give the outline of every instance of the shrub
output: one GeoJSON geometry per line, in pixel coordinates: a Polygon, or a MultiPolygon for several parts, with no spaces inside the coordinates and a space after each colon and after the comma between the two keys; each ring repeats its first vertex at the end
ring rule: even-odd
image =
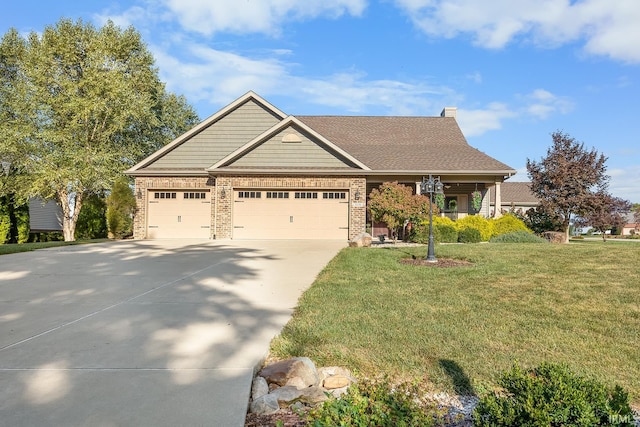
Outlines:
{"type": "Polygon", "coordinates": [[[76,239],[94,239],[107,237],[107,225],[105,212],[106,210],[106,205],[104,191],[99,194],[92,194],[85,199],[78,217],[75,234],[76,239]]]}
{"type": "Polygon", "coordinates": [[[527,231],[516,231],[508,233],[499,235],[491,238],[490,241],[492,243],[548,243],[548,241],[527,231]]]}
{"type": "Polygon", "coordinates": [[[479,215],[469,215],[460,219],[455,222],[457,228],[460,233],[462,229],[468,228],[472,228],[479,231],[481,237],[481,241],[488,241],[492,237],[493,233],[493,223],[487,219],[479,215]]]}
{"type": "MultiPolygon", "coordinates": [[[[434,239],[436,243],[454,243],[458,241],[458,233],[454,221],[447,217],[434,216],[433,221],[434,239]]],[[[424,244],[428,243],[428,235],[429,221],[426,219],[413,228],[410,240],[414,242],[424,244]]]]}
{"type": "Polygon", "coordinates": [[[423,407],[420,403],[418,388],[404,383],[394,388],[387,380],[365,380],[351,386],[346,394],[339,398],[331,398],[320,407],[311,410],[307,418],[308,425],[316,427],[327,427],[338,426],[345,427],[374,426],[387,427],[432,426],[437,412],[436,407],[423,407]]]}
{"type": "Polygon", "coordinates": [[[474,411],[474,426],[514,426],[518,425],[535,426],[632,426],[633,419],[626,392],[618,385],[612,390],[597,382],[574,375],[565,365],[548,364],[544,363],[537,368],[527,371],[520,369],[517,365],[502,375],[499,383],[505,392],[490,394],[482,398],[474,411]]]}
{"type": "Polygon", "coordinates": [[[457,243],[459,236],[457,229],[452,225],[440,224],[435,226],[434,227],[434,238],[436,242],[441,243],[457,243]]]}
{"type": "Polygon", "coordinates": [[[126,237],[132,234],[133,215],[136,208],[136,200],[132,190],[129,185],[129,181],[126,177],[122,177],[115,181],[111,193],[107,199],[107,213],[106,211],[107,224],[110,236],[117,239],[126,237]]]}
{"type": "Polygon", "coordinates": [[[482,237],[480,232],[477,228],[467,227],[459,230],[458,237],[458,241],[461,243],[477,243],[482,241],[482,237]]]}
{"type": "Polygon", "coordinates": [[[525,224],[524,221],[511,214],[507,214],[497,219],[492,220],[493,224],[493,230],[492,235],[493,237],[498,236],[504,234],[520,231],[532,233],[525,224]]]}

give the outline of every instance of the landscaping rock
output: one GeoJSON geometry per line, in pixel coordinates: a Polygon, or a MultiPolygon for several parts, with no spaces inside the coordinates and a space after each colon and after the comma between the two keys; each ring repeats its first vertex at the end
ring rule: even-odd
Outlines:
{"type": "Polygon", "coordinates": [[[280,408],[278,401],[276,396],[270,394],[266,394],[252,401],[250,407],[250,412],[262,415],[272,414],[279,410],[280,408]]]}
{"type": "Polygon", "coordinates": [[[543,233],[543,237],[551,243],[556,243],[560,244],[565,243],[565,233],[561,232],[548,231],[543,233]]]}
{"type": "Polygon", "coordinates": [[[342,375],[335,375],[329,377],[325,379],[323,383],[323,387],[328,390],[343,388],[348,386],[352,382],[346,376],[342,375]]]}
{"type": "Polygon", "coordinates": [[[355,381],[348,370],[340,367],[328,367],[317,369],[309,358],[299,357],[276,362],[261,369],[253,383],[252,392],[252,402],[249,408],[251,414],[261,410],[261,414],[272,413],[277,410],[276,407],[290,410],[294,408],[299,409],[317,405],[327,400],[329,395],[339,397],[345,393],[350,385],[355,381]],[[268,394],[260,395],[266,390],[268,394]]]}
{"type": "Polygon", "coordinates": [[[258,375],[265,378],[269,384],[274,383],[283,386],[293,377],[298,377],[302,380],[302,384],[306,387],[318,384],[319,380],[317,371],[313,362],[308,357],[298,357],[277,362],[267,366],[260,371],[258,375]]]}
{"type": "Polygon", "coordinates": [[[252,393],[251,395],[253,400],[255,400],[262,396],[268,394],[270,390],[266,380],[262,377],[258,376],[254,380],[252,386],[252,393]]]}
{"type": "Polygon", "coordinates": [[[349,241],[349,246],[352,247],[370,247],[372,242],[372,237],[369,233],[363,232],[356,236],[356,237],[349,241]]]}

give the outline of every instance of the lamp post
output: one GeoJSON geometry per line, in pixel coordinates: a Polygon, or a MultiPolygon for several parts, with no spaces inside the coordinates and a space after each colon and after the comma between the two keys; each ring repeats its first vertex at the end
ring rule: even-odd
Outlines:
{"type": "Polygon", "coordinates": [[[421,194],[425,195],[429,194],[429,230],[428,251],[425,260],[428,262],[437,262],[435,255],[433,229],[433,194],[443,194],[443,185],[438,176],[435,180],[431,174],[427,180],[423,177],[421,185],[421,194]]]}

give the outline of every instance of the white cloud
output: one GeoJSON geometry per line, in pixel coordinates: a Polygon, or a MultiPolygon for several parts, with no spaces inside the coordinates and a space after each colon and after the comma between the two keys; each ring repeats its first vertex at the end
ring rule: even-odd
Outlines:
{"type": "Polygon", "coordinates": [[[576,41],[584,43],[586,53],[608,56],[614,59],[634,63],[640,62],[640,50],[637,46],[637,42],[640,38],[640,3],[636,0],[585,0],[579,1],[555,0],[395,0],[396,4],[410,16],[416,26],[430,36],[452,38],[465,34],[471,35],[475,44],[487,48],[501,48],[517,39],[523,39],[540,46],[551,47],[576,41]]]}
{"type": "Polygon", "coordinates": [[[457,120],[463,133],[468,137],[481,135],[488,131],[501,129],[504,120],[516,117],[519,114],[511,109],[504,103],[495,102],[489,104],[485,109],[476,109],[470,110],[462,108],[458,110],[457,120]]]}
{"type": "Polygon", "coordinates": [[[304,104],[313,104],[331,107],[356,114],[366,111],[370,115],[373,109],[379,114],[408,115],[437,115],[448,99],[457,97],[452,90],[443,86],[430,86],[423,82],[408,82],[393,80],[369,80],[366,74],[357,70],[347,70],[326,76],[306,77],[294,73],[299,64],[284,61],[286,57],[253,58],[236,53],[217,50],[201,44],[191,43],[182,45],[180,58],[169,53],[164,47],[152,46],[151,48],[161,73],[161,77],[171,91],[185,95],[192,103],[209,103],[213,111],[248,91],[253,90],[265,97],[275,95],[297,100],[304,104]]]}
{"type": "Polygon", "coordinates": [[[283,22],[294,20],[301,20],[319,17],[337,18],[345,14],[359,16],[364,10],[366,6],[366,0],[307,0],[303,1],[293,0],[161,0],[164,4],[186,30],[208,35],[220,32],[277,34],[283,22]]]}
{"type": "Polygon", "coordinates": [[[546,90],[542,89],[537,89],[523,98],[528,105],[525,108],[527,114],[541,120],[547,119],[550,116],[555,113],[567,114],[569,112],[573,109],[573,103],[566,97],[557,96],[546,90]]]}

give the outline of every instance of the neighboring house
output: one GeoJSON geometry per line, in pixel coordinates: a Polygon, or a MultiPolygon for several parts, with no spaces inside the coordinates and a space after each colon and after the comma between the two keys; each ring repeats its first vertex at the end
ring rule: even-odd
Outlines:
{"type": "MultiPolygon", "coordinates": [[[[529,182],[511,182],[507,181],[500,185],[501,192],[500,203],[500,210],[503,212],[507,212],[511,211],[524,213],[528,210],[537,207],[540,201],[531,191],[530,187],[531,183],[529,182]]],[[[491,212],[495,212],[496,200],[496,186],[492,186],[490,193],[490,199],[489,203],[491,212]]]]}
{"type": "Polygon", "coordinates": [[[640,222],[636,222],[634,213],[632,212],[625,215],[625,224],[622,230],[622,235],[640,235],[640,222]]]}
{"type": "MultiPolygon", "coordinates": [[[[186,237],[224,239],[350,239],[365,231],[368,221],[366,210],[367,196],[372,189],[387,181],[398,181],[418,191],[423,177],[432,174],[446,184],[446,197],[456,200],[460,214],[470,213],[470,195],[476,188],[486,193],[487,188],[501,183],[517,171],[468,145],[456,121],[456,108],[445,108],[439,117],[292,116],[284,113],[253,92],[249,92],[213,115],[130,169],[126,173],[135,177],[137,208],[133,237],[143,239],[186,237]]],[[[489,206],[484,202],[483,213],[488,214],[489,206]]]]}
{"type": "Polygon", "coordinates": [[[44,232],[63,231],[63,218],[62,207],[54,201],[44,201],[38,198],[31,198],[29,201],[29,214],[30,232],[35,233],[44,232]]]}

